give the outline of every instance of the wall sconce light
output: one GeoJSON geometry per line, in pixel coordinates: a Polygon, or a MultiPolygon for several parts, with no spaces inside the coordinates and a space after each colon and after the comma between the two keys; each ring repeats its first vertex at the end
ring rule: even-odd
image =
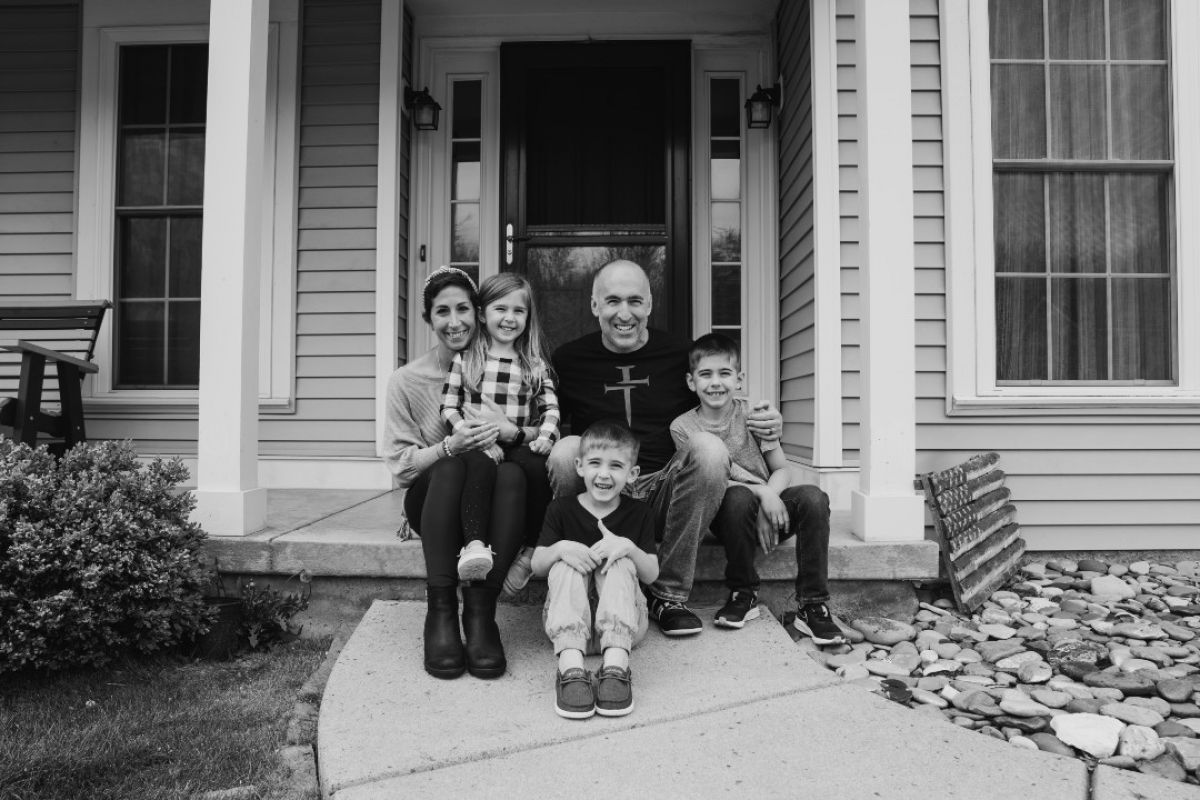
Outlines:
{"type": "Polygon", "coordinates": [[[770,127],[772,120],[774,107],[779,106],[781,98],[781,90],[778,83],[773,86],[765,89],[760,85],[756,86],[756,90],[744,104],[748,129],[764,129],[770,127]]]}
{"type": "Polygon", "coordinates": [[[427,86],[418,92],[406,87],[404,95],[404,107],[410,111],[414,127],[418,130],[437,130],[438,126],[441,107],[430,95],[427,86]]]}

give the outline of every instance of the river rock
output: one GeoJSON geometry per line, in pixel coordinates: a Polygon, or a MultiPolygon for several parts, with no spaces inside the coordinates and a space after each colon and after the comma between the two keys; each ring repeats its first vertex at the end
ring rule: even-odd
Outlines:
{"type": "Polygon", "coordinates": [[[1168,752],[1175,756],[1187,771],[1194,772],[1200,769],[1200,739],[1192,738],[1171,738],[1161,740],[1168,752]]]}
{"type": "Polygon", "coordinates": [[[1135,597],[1136,591],[1120,578],[1109,575],[1102,575],[1091,579],[1089,588],[1092,594],[1106,598],[1126,599],[1135,597]]]}
{"type": "Polygon", "coordinates": [[[1090,687],[1097,688],[1115,689],[1127,696],[1148,696],[1155,692],[1155,683],[1150,678],[1135,673],[1129,674],[1117,672],[1100,671],[1090,673],[1084,676],[1083,682],[1090,687]]]}
{"type": "Polygon", "coordinates": [[[1098,644],[1077,639],[1069,639],[1056,643],[1046,655],[1046,660],[1052,667],[1056,667],[1065,662],[1076,662],[1086,664],[1098,665],[1106,662],[1108,658],[1108,649],[1098,644]]]}
{"type": "Polygon", "coordinates": [[[862,663],[851,663],[836,668],[835,673],[847,681],[852,681],[861,680],[870,677],[871,673],[862,663]]]}
{"type": "Polygon", "coordinates": [[[1026,662],[1018,668],[1017,677],[1021,682],[1029,684],[1041,684],[1047,682],[1053,675],[1053,669],[1042,660],[1026,662]]]}
{"type": "Polygon", "coordinates": [[[1034,741],[1040,750],[1064,756],[1074,757],[1075,751],[1064,743],[1053,734],[1046,732],[1032,733],[1029,738],[1034,741]]]}
{"type": "Polygon", "coordinates": [[[933,692],[914,687],[910,690],[914,700],[919,703],[932,706],[943,710],[949,706],[949,702],[939,695],[933,692]]]}
{"type": "Polygon", "coordinates": [[[1044,688],[1038,688],[1031,691],[1031,696],[1034,700],[1051,709],[1060,709],[1065,707],[1072,699],[1071,695],[1065,692],[1057,691],[1044,688]]]}
{"type": "Polygon", "coordinates": [[[1137,766],[1136,760],[1131,757],[1122,755],[1116,755],[1106,758],[1100,759],[1098,763],[1102,765],[1124,770],[1134,770],[1137,766]]]}
{"type": "MultiPolygon", "coordinates": [[[[1000,623],[986,623],[979,626],[980,632],[987,634],[990,638],[998,640],[1003,640],[1011,638],[1016,634],[1016,630],[1008,625],[1000,623]]],[[[1004,615],[1006,620],[1008,615],[1004,615]]]]}
{"type": "Polygon", "coordinates": [[[1170,715],[1170,704],[1161,698],[1156,696],[1142,697],[1135,696],[1133,697],[1125,698],[1124,702],[1129,705],[1147,708],[1159,714],[1165,718],[1170,715]]]}
{"type": "Polygon", "coordinates": [[[916,634],[916,629],[907,623],[884,617],[872,616],[858,618],[850,622],[850,626],[861,632],[867,641],[877,644],[889,646],[914,638],[916,634]]]}
{"type": "Polygon", "coordinates": [[[1106,562],[1093,558],[1084,558],[1077,561],[1076,571],[1081,572],[1091,572],[1104,573],[1108,571],[1109,566],[1106,562]]]}
{"type": "Polygon", "coordinates": [[[974,650],[986,661],[995,662],[1024,651],[1024,640],[1013,638],[1005,640],[980,642],[974,646],[974,650]]]}
{"type": "Polygon", "coordinates": [[[1106,703],[1106,701],[1093,698],[1078,698],[1070,701],[1063,709],[1069,713],[1082,713],[1099,714],[1101,709],[1106,703]]]}
{"type": "Polygon", "coordinates": [[[1168,719],[1154,727],[1155,731],[1163,738],[1175,737],[1180,738],[1197,738],[1197,733],[1176,721],[1168,719]]]}
{"type": "Polygon", "coordinates": [[[1050,724],[1056,736],[1066,744],[1083,751],[1097,758],[1105,758],[1113,755],[1118,748],[1120,732],[1124,727],[1124,723],[1112,717],[1093,714],[1064,714],[1051,719],[1050,724]]]}
{"type": "Polygon", "coordinates": [[[1019,690],[1011,689],[1003,692],[999,702],[1000,708],[1007,714],[1018,717],[1048,716],[1051,710],[1019,690]]]}
{"type": "Polygon", "coordinates": [[[1186,773],[1182,765],[1169,753],[1165,753],[1152,760],[1139,762],[1136,767],[1140,772],[1173,781],[1183,781],[1186,777],[1186,773]]]}
{"type": "Polygon", "coordinates": [[[911,669],[887,660],[877,659],[871,659],[864,662],[862,665],[870,674],[887,678],[895,678],[908,677],[911,673],[911,669]]]}
{"type": "Polygon", "coordinates": [[[992,718],[993,723],[1007,729],[1014,729],[1024,734],[1033,733],[1046,730],[1049,723],[1049,718],[1045,716],[1024,717],[1008,715],[1000,715],[992,718]]]}
{"type": "Polygon", "coordinates": [[[1154,759],[1166,751],[1166,746],[1155,731],[1151,728],[1135,724],[1129,724],[1120,734],[1118,751],[1120,755],[1128,756],[1140,761],[1154,759]]]}
{"type": "Polygon", "coordinates": [[[1166,632],[1160,627],[1154,624],[1142,621],[1116,624],[1113,629],[1112,635],[1145,641],[1167,638],[1166,632]]]}
{"type": "Polygon", "coordinates": [[[1113,717],[1129,724],[1148,727],[1152,727],[1164,721],[1161,715],[1150,709],[1125,703],[1108,703],[1101,707],[1101,715],[1113,717]]]}
{"type": "Polygon", "coordinates": [[[1189,642],[1196,638],[1197,634],[1193,631],[1180,625],[1167,621],[1161,621],[1159,624],[1160,628],[1172,639],[1182,642],[1189,642]]]}
{"type": "Polygon", "coordinates": [[[1190,702],[1186,703],[1174,703],[1170,704],[1171,710],[1171,716],[1182,719],[1195,718],[1200,718],[1200,706],[1195,703],[1190,702]]]}
{"type": "Polygon", "coordinates": [[[996,669],[1016,672],[1020,669],[1022,665],[1030,663],[1041,662],[1042,658],[1038,653],[1026,650],[1022,652],[1003,658],[995,662],[996,669]]]}

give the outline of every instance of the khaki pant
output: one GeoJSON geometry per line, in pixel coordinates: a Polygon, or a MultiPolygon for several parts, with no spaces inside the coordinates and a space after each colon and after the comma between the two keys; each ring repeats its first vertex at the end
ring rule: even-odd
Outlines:
{"type": "Polygon", "coordinates": [[[602,654],[606,648],[615,647],[630,650],[643,638],[648,628],[648,614],[646,600],[639,586],[635,565],[628,557],[614,561],[606,574],[598,568],[589,575],[581,574],[562,561],[556,562],[551,568],[547,578],[548,592],[543,612],[544,630],[553,643],[556,655],[567,649],[576,649],[588,654],[602,654]]]}

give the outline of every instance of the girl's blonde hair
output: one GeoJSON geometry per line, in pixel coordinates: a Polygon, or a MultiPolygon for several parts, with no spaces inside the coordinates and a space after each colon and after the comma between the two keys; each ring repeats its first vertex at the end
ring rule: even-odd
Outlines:
{"type": "Polygon", "coordinates": [[[523,291],[528,311],[525,329],[514,343],[523,382],[532,393],[538,393],[541,389],[543,375],[549,368],[544,346],[538,315],[531,285],[522,275],[514,272],[502,272],[485,279],[479,286],[477,305],[481,320],[480,331],[473,344],[464,352],[463,375],[465,387],[473,392],[478,392],[490,343],[486,328],[485,311],[489,304],[515,291],[523,291]]]}

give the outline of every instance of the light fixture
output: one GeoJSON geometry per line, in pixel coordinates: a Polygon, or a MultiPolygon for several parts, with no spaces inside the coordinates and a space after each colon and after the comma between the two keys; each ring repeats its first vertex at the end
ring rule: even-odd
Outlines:
{"type": "Polygon", "coordinates": [[[441,107],[430,95],[427,86],[418,92],[406,87],[404,95],[404,107],[410,111],[414,127],[418,130],[437,130],[438,126],[441,107]]]}
{"type": "Polygon", "coordinates": [[[780,105],[781,90],[778,83],[773,86],[765,89],[760,85],[756,86],[756,90],[744,104],[746,115],[747,128],[752,129],[768,128],[772,124],[773,108],[780,105]]]}

